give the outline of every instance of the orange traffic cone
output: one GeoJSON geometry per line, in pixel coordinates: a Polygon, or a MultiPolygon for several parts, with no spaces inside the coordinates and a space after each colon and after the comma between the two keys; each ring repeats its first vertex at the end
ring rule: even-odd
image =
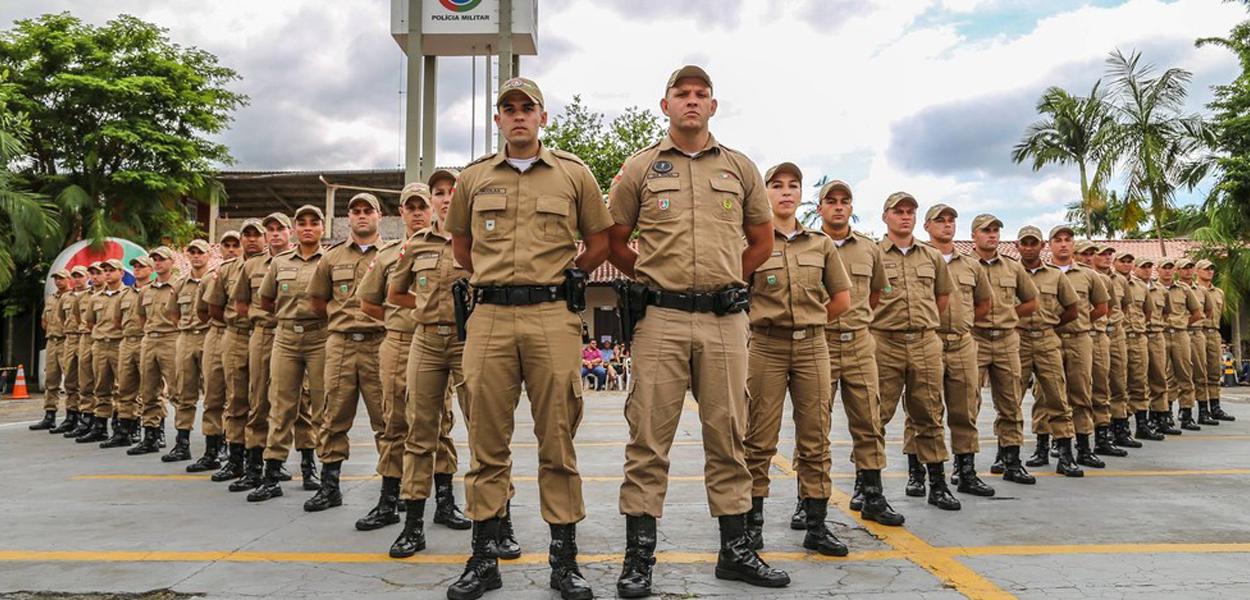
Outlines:
{"type": "Polygon", "coordinates": [[[24,371],[24,365],[19,365],[13,390],[10,399],[29,399],[30,397],[27,387],[24,371]]]}

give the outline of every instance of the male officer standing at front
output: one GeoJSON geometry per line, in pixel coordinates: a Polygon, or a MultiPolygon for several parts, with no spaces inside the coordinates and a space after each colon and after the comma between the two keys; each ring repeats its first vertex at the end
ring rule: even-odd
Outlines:
{"type": "Polygon", "coordinates": [[[63,314],[60,308],[60,301],[69,288],[70,273],[63,269],[52,274],[56,290],[53,295],[46,298],[41,319],[46,338],[45,352],[44,393],[44,402],[45,414],[42,420],[29,426],[29,430],[49,430],[56,427],[55,419],[61,390],[62,374],[60,356],[62,352],[62,345],[65,338],[63,326],[63,314]]]}
{"type": "Polygon", "coordinates": [[[211,270],[197,289],[193,309],[198,320],[209,325],[202,350],[201,368],[204,396],[201,421],[205,444],[204,454],[195,462],[186,467],[187,472],[201,472],[221,468],[220,456],[224,448],[224,416],[227,397],[226,373],[223,360],[224,347],[222,343],[226,333],[225,313],[211,311],[207,296],[220,275],[220,269],[223,264],[237,263],[242,252],[241,237],[238,231],[230,230],[223,233],[219,240],[219,252],[223,261],[211,270]]]}
{"type": "Polygon", "coordinates": [[[186,255],[192,270],[174,285],[174,293],[166,307],[173,321],[178,324],[179,332],[177,347],[178,372],[177,376],[175,426],[177,432],[174,447],[160,460],[167,462],[190,460],[190,436],[196,414],[196,407],[203,388],[203,359],[204,341],[210,325],[200,321],[195,312],[194,308],[203,279],[207,275],[210,246],[205,240],[195,239],[186,247],[186,255]]]}
{"type": "Polygon", "coordinates": [[[143,325],[138,309],[143,290],[150,284],[153,263],[149,256],[140,256],[130,261],[135,281],[133,286],[124,287],[110,318],[114,319],[114,325],[122,334],[123,338],[120,344],[117,372],[118,389],[117,394],[118,418],[121,426],[115,429],[114,434],[102,447],[119,447],[130,446],[139,429],[138,417],[140,413],[139,397],[142,341],[144,336],[143,325]]]}
{"type": "Polygon", "coordinates": [[[63,376],[63,388],[65,397],[66,417],[61,424],[49,430],[49,434],[60,434],[67,435],[76,430],[80,420],[85,420],[85,412],[80,414],[78,376],[79,317],[77,307],[85,283],[87,271],[80,265],[71,268],[67,282],[67,291],[60,296],[58,305],[64,337],[59,356],[60,366],[63,376]]]}
{"type": "Polygon", "coordinates": [[[1195,399],[1192,377],[1192,353],[1189,326],[1203,318],[1202,305],[1187,284],[1180,281],[1176,274],[1176,268],[1182,261],[1172,258],[1162,258],[1157,265],[1158,283],[1165,293],[1166,336],[1169,361],[1168,379],[1169,401],[1166,418],[1170,424],[1173,418],[1171,402],[1176,401],[1179,406],[1180,429],[1198,432],[1201,428],[1193,418],[1192,411],[1195,399]]]}
{"type": "Polygon", "coordinates": [[[703,426],[706,487],[711,514],[719,519],[721,541],[715,576],[767,587],[783,587],[791,582],[787,573],[767,566],[752,548],[746,528],[751,505],[751,476],[745,462],[743,440],[746,416],[748,278],[772,253],[774,233],[770,206],[758,168],[746,156],[719,143],[708,130],[708,121],[718,110],[710,78],[701,67],[687,65],[671,73],[660,107],[670,121],[666,137],[626,160],[610,189],[612,263],[634,282],[630,295],[644,301],[646,313],[637,326],[632,351],[635,380],[624,410],[630,428],[619,507],[626,520],[626,555],[616,591],[623,597],[650,596],[656,537],[655,520],[661,516],[668,484],[669,453],[688,386],[692,390],[703,426]],[[629,246],[629,237],[638,229],[638,253],[629,246]]]}
{"type": "Polygon", "coordinates": [[[1207,316],[1206,335],[1208,370],[1208,398],[1210,415],[1217,421],[1235,421],[1235,417],[1224,412],[1220,405],[1220,382],[1223,369],[1221,355],[1221,336],[1219,324],[1225,305],[1225,295],[1222,289],[1213,285],[1215,273],[1214,265],[1211,261],[1204,259],[1198,261],[1195,272],[1200,289],[1210,298],[1212,309],[1207,316]]]}

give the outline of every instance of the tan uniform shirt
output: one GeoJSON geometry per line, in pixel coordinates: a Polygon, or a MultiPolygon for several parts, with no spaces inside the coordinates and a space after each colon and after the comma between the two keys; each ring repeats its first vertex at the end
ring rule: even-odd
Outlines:
{"type": "Polygon", "coordinates": [[[212,327],[220,328],[225,326],[225,321],[212,317],[208,310],[208,300],[207,295],[210,287],[212,287],[219,276],[219,270],[215,269],[205,275],[197,289],[192,311],[193,310],[197,315],[202,311],[210,316],[207,322],[212,327]]]}
{"type": "Polygon", "coordinates": [[[171,320],[167,306],[176,299],[174,283],[170,281],[163,282],[155,279],[140,293],[139,314],[145,319],[144,334],[157,333],[161,334],[172,333],[178,330],[177,324],[171,320]]]}
{"type": "Polygon", "coordinates": [[[1038,308],[1030,315],[1021,319],[1018,326],[1024,330],[1039,331],[1057,327],[1063,312],[1080,301],[1080,297],[1069,280],[1060,269],[1052,265],[1043,264],[1035,269],[1025,268],[1037,290],[1039,299],[1038,308]]]}
{"type": "Polygon", "coordinates": [[[1214,329],[1218,329],[1220,325],[1220,321],[1224,310],[1225,302],[1225,298],[1224,291],[1220,288],[1213,286],[1205,289],[1205,292],[1210,298],[1212,309],[1208,316],[1208,327],[1214,329]]]}
{"type": "Polygon", "coordinates": [[[1149,285],[1135,276],[1127,278],[1122,278],[1126,282],[1125,291],[1126,302],[1124,309],[1124,326],[1128,332],[1143,333],[1147,330],[1147,321],[1145,311],[1149,294],[1149,285]]]}
{"type": "Polygon", "coordinates": [[[384,324],[386,330],[412,334],[416,326],[413,310],[397,306],[386,302],[388,287],[394,276],[396,264],[405,250],[406,240],[395,240],[383,244],[365,276],[356,288],[356,294],[359,299],[384,307],[384,324]]]}
{"type": "Polygon", "coordinates": [[[1102,332],[1106,332],[1109,321],[1110,314],[1118,300],[1113,289],[1113,283],[1110,277],[1106,274],[1091,268],[1095,277],[1101,282],[1108,296],[1108,312],[1099,318],[1091,321],[1091,330],[1102,332]]]}
{"type": "Polygon", "coordinates": [[[827,330],[845,332],[864,329],[871,324],[873,317],[873,310],[869,304],[871,292],[880,292],[889,284],[882,261],[882,252],[876,241],[859,233],[852,232],[845,239],[833,241],[851,280],[851,303],[848,309],[828,324],[827,330]]]}
{"type": "Polygon", "coordinates": [[[64,318],[61,306],[64,293],[56,292],[45,300],[43,315],[44,326],[46,336],[52,338],[64,337],[63,319],[64,318]]]}
{"type": "MultiPolygon", "coordinates": [[[[208,328],[210,324],[199,321],[195,310],[203,278],[197,278],[189,274],[174,283],[174,294],[167,305],[166,310],[171,311],[176,307],[179,312],[178,330],[183,331],[200,331],[208,328]]],[[[206,273],[205,278],[210,274],[206,273]]]]}
{"type": "Polygon", "coordinates": [[[400,292],[409,292],[416,295],[414,317],[416,322],[423,325],[450,325],[455,323],[454,308],[451,287],[457,280],[467,277],[468,273],[454,260],[450,237],[441,236],[430,229],[422,229],[406,245],[403,254],[396,263],[390,289],[400,292]]]}
{"type": "Polygon", "coordinates": [[[120,320],[122,324],[122,335],[127,338],[143,336],[144,332],[140,324],[139,311],[142,293],[140,288],[129,286],[122,289],[121,296],[109,318],[113,320],[120,320]]]}
{"type": "Polygon", "coordinates": [[[93,325],[92,340],[117,340],[122,338],[122,331],[114,325],[112,317],[114,307],[122,297],[123,289],[119,288],[118,290],[103,290],[93,299],[90,319],[93,325]]]}
{"type": "Polygon", "coordinates": [[[874,329],[889,331],[907,331],[934,330],[940,325],[940,319],[935,297],[939,295],[949,295],[955,290],[949,271],[941,254],[930,247],[914,241],[909,251],[905,254],[887,237],[879,243],[888,284],[882,291],[872,325],[874,329]]]}
{"type": "Polygon", "coordinates": [[[1058,328],[1059,333],[1084,333],[1089,331],[1094,327],[1090,317],[1094,305],[1105,303],[1109,302],[1109,295],[1102,279],[1096,271],[1074,262],[1066,275],[1080,298],[1076,319],[1058,328]]]}
{"type": "Polygon", "coordinates": [[[965,334],[970,332],[974,322],[976,304],[992,299],[993,295],[991,282],[985,269],[980,266],[976,258],[956,251],[946,264],[955,285],[946,310],[942,313],[938,331],[947,334],[965,334]]]}
{"type": "Polygon", "coordinates": [[[310,285],[319,262],[323,257],[323,250],[319,247],[312,256],[305,258],[300,255],[298,248],[283,252],[272,258],[259,290],[259,294],[274,301],[274,314],[278,321],[322,321],[321,317],[314,313],[308,300],[307,290],[310,285]]]}
{"type": "Polygon", "coordinates": [[[91,335],[94,323],[91,319],[91,313],[95,297],[100,291],[95,288],[88,288],[80,293],[76,309],[78,316],[78,330],[80,334],[91,335]]]}
{"type": "Polygon", "coordinates": [[[1116,271],[1104,273],[1110,298],[1109,305],[1109,310],[1106,320],[1107,325],[1116,328],[1124,327],[1125,313],[1126,307],[1131,301],[1128,295],[1128,284],[1126,279],[1116,271]]]}
{"type": "Polygon", "coordinates": [[[328,330],[333,332],[348,333],[376,332],[384,329],[383,323],[363,313],[355,293],[356,284],[364,277],[377,254],[380,241],[365,248],[349,240],[334,245],[326,250],[317,264],[306,291],[307,295],[327,302],[328,330]]]}
{"type": "Polygon", "coordinates": [[[273,328],[277,322],[276,317],[260,308],[261,297],[259,293],[263,281],[269,269],[273,256],[266,252],[250,258],[244,262],[240,276],[230,291],[231,304],[238,302],[244,302],[248,304],[248,318],[255,327],[273,328]]]}
{"type": "Polygon", "coordinates": [[[59,306],[61,316],[62,330],[63,334],[77,334],[79,331],[79,322],[80,316],[78,310],[78,302],[83,292],[76,291],[69,291],[61,295],[59,306]]]}
{"type": "Polygon", "coordinates": [[[1169,303],[1167,291],[1157,280],[1150,281],[1148,289],[1147,300],[1151,307],[1151,316],[1148,322],[1147,327],[1148,331],[1153,332],[1160,332],[1165,330],[1168,326],[1168,315],[1169,303]]]}
{"type": "Polygon", "coordinates": [[[1210,327],[1211,317],[1215,309],[1212,299],[1200,285],[1194,283],[1189,285],[1189,287],[1202,309],[1203,318],[1195,322],[1189,326],[1191,330],[1202,330],[1210,327]]]}
{"type": "Polygon", "coordinates": [[[251,329],[251,324],[248,319],[240,316],[230,296],[235,287],[243,276],[246,259],[238,257],[234,257],[223,262],[216,269],[215,276],[208,281],[201,298],[210,305],[223,307],[224,324],[244,329],[251,329]]]}
{"type": "Polygon", "coordinates": [[[759,170],[751,160],[741,153],[721,145],[711,135],[706,147],[692,157],[680,151],[667,134],[663,139],[626,160],[610,189],[611,216],[615,223],[639,228],[638,257],[635,268],[638,281],[648,286],[675,292],[705,292],[744,286],[741,257],[744,226],[771,222],[771,208],[759,170]]]}
{"type": "Polygon", "coordinates": [[[827,236],[818,231],[804,229],[800,223],[792,238],[774,228],[774,249],[771,256],[752,276],[752,285],[750,323],[755,326],[776,327],[795,329],[825,325],[828,321],[827,305],[832,295],[851,288],[850,281],[834,244],[827,236]]]}
{"type": "Polygon", "coordinates": [[[1202,305],[1190,287],[1174,279],[1171,285],[1165,288],[1167,297],[1166,324],[1169,329],[1189,329],[1189,317],[1193,311],[1202,310],[1202,305]]]}
{"type": "Polygon", "coordinates": [[[1016,305],[1038,298],[1038,290],[1033,278],[1018,260],[1008,257],[998,255],[991,260],[978,259],[979,264],[985,271],[993,292],[994,300],[989,312],[975,323],[977,327],[987,329],[1015,329],[1019,323],[1019,317],[1016,311],[1016,305]]]}
{"type": "Polygon", "coordinates": [[[564,270],[573,267],[578,250],[577,235],[584,237],[607,230],[612,223],[596,181],[584,163],[573,154],[542,147],[534,164],[523,173],[508,163],[503,151],[481,158],[466,167],[457,183],[445,227],[455,236],[472,236],[472,282],[475,286],[556,285],[565,281],[564,270]]]}

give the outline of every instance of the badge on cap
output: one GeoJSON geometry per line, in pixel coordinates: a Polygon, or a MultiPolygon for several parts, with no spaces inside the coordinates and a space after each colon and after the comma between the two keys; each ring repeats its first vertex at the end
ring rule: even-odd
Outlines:
{"type": "Polygon", "coordinates": [[[660,173],[666,173],[672,170],[673,166],[671,162],[663,160],[661,160],[654,163],[652,167],[653,171],[660,173]]]}
{"type": "Polygon", "coordinates": [[[659,198],[658,201],[658,205],[661,210],[668,210],[671,204],[669,198],[659,198]]]}

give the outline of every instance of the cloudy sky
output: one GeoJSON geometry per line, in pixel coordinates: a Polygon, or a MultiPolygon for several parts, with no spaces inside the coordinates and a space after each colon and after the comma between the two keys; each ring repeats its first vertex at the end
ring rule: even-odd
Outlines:
{"type": "MultiPolygon", "coordinates": [[[[1009,149],[1033,119],[1037,96],[1051,84],[1083,93],[1104,73],[1106,55],[1114,49],[1141,50],[1149,62],[1192,70],[1191,105],[1196,112],[1210,99],[1210,85],[1229,82],[1238,71],[1232,54],[1217,48],[1194,49],[1195,38],[1222,35],[1247,15],[1240,4],[1208,0],[1075,1],[1061,0],[539,0],[539,56],[522,58],[522,72],[541,83],[553,116],[577,93],[590,108],[612,117],[631,105],[656,109],[667,74],[684,62],[704,65],[713,77],[721,108],[711,127],[721,142],[748,153],[763,169],[785,159],[801,165],[809,182],[827,174],[853,183],[862,230],[881,232],[878,203],[893,190],[909,190],[926,205],[940,201],[958,207],[965,223],[977,212],[993,211],[1005,220],[1009,234],[1028,222],[1045,228],[1062,220],[1064,205],[1078,197],[1076,178],[1071,169],[1049,168],[1037,173],[1010,161],[1009,149]]],[[[62,10],[99,24],[122,11],[165,26],[175,41],[209,50],[244,77],[236,88],[252,97],[224,138],[241,170],[390,168],[402,164],[402,54],[389,34],[389,0],[286,0],[282,2],[157,0],[116,1],[6,0],[0,6],[0,23],[62,10]]],[[[482,98],[472,110],[470,61],[462,57],[440,60],[438,164],[460,164],[471,158],[471,137],[481,153],[482,98]],[[470,136],[471,114],[480,129],[470,136]]],[[[1206,192],[1201,189],[1183,199],[1191,202],[1206,192]]]]}

